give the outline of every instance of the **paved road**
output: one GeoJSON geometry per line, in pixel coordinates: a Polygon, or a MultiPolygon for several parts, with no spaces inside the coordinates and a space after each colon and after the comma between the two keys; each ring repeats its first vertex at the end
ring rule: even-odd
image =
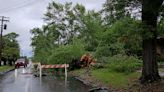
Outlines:
{"type": "Polygon", "coordinates": [[[21,68],[9,73],[4,76],[0,76],[0,92],[88,92],[89,89],[90,88],[82,84],[78,81],[77,81],[72,78],[68,78],[67,82],[65,84],[65,80],[64,77],[60,77],[50,76],[42,77],[42,79],[38,78],[39,77],[34,77],[31,73],[30,69],[26,68],[28,69],[21,68]]]}

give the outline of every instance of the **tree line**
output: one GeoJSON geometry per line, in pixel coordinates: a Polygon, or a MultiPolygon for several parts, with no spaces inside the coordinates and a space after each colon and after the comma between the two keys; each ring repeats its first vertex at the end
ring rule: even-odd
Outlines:
{"type": "Polygon", "coordinates": [[[2,44],[3,42],[2,49],[2,60],[1,58],[2,61],[0,62],[3,62],[3,65],[7,65],[7,64],[11,66],[14,64],[18,57],[19,59],[20,55],[20,49],[19,44],[16,38],[19,36],[19,35],[14,32],[10,32],[12,33],[9,33],[3,36],[2,39],[2,44]]]}

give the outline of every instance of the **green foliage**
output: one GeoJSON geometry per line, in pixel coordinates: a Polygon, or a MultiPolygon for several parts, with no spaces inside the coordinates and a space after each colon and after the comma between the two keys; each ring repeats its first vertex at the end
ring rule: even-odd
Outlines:
{"type": "Polygon", "coordinates": [[[93,67],[92,65],[92,69],[100,69],[105,68],[105,64],[103,63],[96,63],[93,67]]]}
{"type": "Polygon", "coordinates": [[[105,84],[107,84],[107,86],[112,85],[110,86],[119,88],[121,87],[124,88],[130,85],[127,84],[129,84],[133,81],[135,81],[130,79],[139,79],[137,78],[141,75],[137,72],[126,74],[118,72],[112,71],[108,69],[95,69],[97,70],[93,70],[91,75],[94,77],[92,78],[100,81],[104,83],[105,84]]]}
{"type": "Polygon", "coordinates": [[[95,51],[98,45],[100,40],[101,40],[101,36],[104,30],[104,27],[102,25],[101,18],[100,14],[94,11],[88,11],[88,12],[83,18],[83,22],[85,26],[83,30],[80,31],[81,34],[80,37],[81,38],[85,41],[85,49],[88,51],[95,51]]]}
{"type": "Polygon", "coordinates": [[[98,47],[95,53],[95,57],[99,58],[103,56],[106,57],[113,55],[112,54],[110,46],[100,46],[102,47],[98,47]]]}
{"type": "Polygon", "coordinates": [[[140,60],[137,58],[133,56],[119,55],[121,54],[117,55],[116,55],[112,57],[109,57],[108,62],[108,63],[107,67],[112,70],[118,72],[128,73],[136,71],[136,70],[141,68],[141,60],[140,60]]]}
{"type": "Polygon", "coordinates": [[[48,62],[48,63],[55,64],[57,63],[62,64],[67,63],[71,63],[73,59],[80,59],[81,56],[85,53],[83,44],[79,43],[80,42],[75,42],[75,43],[68,45],[64,45],[57,48],[53,50],[53,54],[49,57],[48,62]]]}
{"type": "MultiPolygon", "coordinates": [[[[31,32],[33,36],[31,45],[33,46],[34,50],[34,59],[43,63],[47,63],[47,61],[53,61],[51,60],[53,57],[50,58],[49,56],[56,55],[58,56],[62,54],[64,55],[64,53],[62,50],[63,48],[67,48],[71,49],[72,44],[74,40],[74,38],[79,38],[77,39],[83,40],[78,44],[82,44],[85,43],[83,48],[87,51],[95,51],[99,42],[101,33],[102,33],[104,29],[103,29],[101,20],[101,16],[98,12],[92,11],[86,11],[85,7],[82,5],[78,4],[74,6],[72,3],[68,3],[68,2],[63,4],[54,2],[50,3],[47,9],[44,20],[46,21],[47,25],[43,26],[43,28],[35,28],[31,30],[31,32]]],[[[68,54],[69,53],[73,53],[73,52],[66,50],[68,54]]],[[[80,57],[79,55],[79,57],[78,60],[80,57]]]]}
{"type": "Polygon", "coordinates": [[[20,50],[19,45],[16,39],[19,35],[13,32],[8,34],[7,34],[3,36],[4,43],[2,56],[7,59],[11,59],[15,60],[20,57],[20,50]]]}
{"type": "Polygon", "coordinates": [[[14,69],[14,66],[0,66],[0,74],[2,72],[6,72],[6,71],[14,69]]]}
{"type": "Polygon", "coordinates": [[[77,32],[78,34],[81,30],[85,30],[85,26],[83,18],[87,15],[85,15],[86,13],[85,7],[82,5],[78,4],[74,6],[73,6],[71,2],[67,2],[63,4],[55,2],[54,0],[52,3],[50,3],[47,9],[47,11],[45,15],[45,20],[48,24],[49,26],[50,24],[55,26],[56,27],[55,29],[60,33],[58,37],[60,37],[60,39],[58,40],[64,39],[66,40],[62,43],[61,41],[61,44],[69,44],[69,43],[73,41],[71,40],[75,37],[73,36],[77,36],[77,32]]]}
{"type": "Polygon", "coordinates": [[[91,52],[96,50],[98,45],[98,41],[97,41],[93,39],[94,40],[89,40],[85,41],[85,49],[86,51],[90,51],[91,52]]]}
{"type": "Polygon", "coordinates": [[[159,36],[163,36],[164,34],[164,30],[163,32],[164,26],[164,19],[163,16],[158,24],[157,31],[157,35],[159,36]]]}
{"type": "MultiPolygon", "coordinates": [[[[93,76],[90,76],[92,80],[90,80],[94,83],[97,83],[98,85],[101,84],[112,87],[113,88],[124,88],[129,87],[129,84],[134,81],[135,78],[136,80],[140,77],[140,73],[138,72],[131,73],[127,74],[117,72],[109,70],[110,69],[93,69],[95,70],[91,70],[91,75],[93,76]]],[[[71,71],[71,72],[74,76],[78,76],[84,78],[89,78],[85,76],[85,74],[86,70],[84,69],[79,69],[77,70],[71,71]]]]}
{"type": "Polygon", "coordinates": [[[33,36],[31,40],[32,40],[32,43],[31,44],[34,49],[35,47],[34,52],[34,60],[38,62],[46,63],[47,61],[48,56],[50,56],[52,51],[51,50],[55,47],[57,47],[57,44],[54,43],[54,40],[58,38],[59,34],[59,33],[60,32],[56,31],[55,26],[51,25],[47,25],[45,26],[41,27],[43,28],[33,28],[31,31],[31,32],[33,36]]]}
{"type": "Polygon", "coordinates": [[[115,22],[123,18],[129,16],[127,17],[131,17],[138,18],[140,16],[136,16],[138,15],[133,13],[132,12],[137,9],[140,10],[141,8],[141,4],[139,0],[106,0],[106,2],[104,3],[102,11],[101,11],[103,15],[105,15],[103,20],[105,24],[105,25],[109,26],[107,25],[111,25],[115,22]]]}
{"type": "Polygon", "coordinates": [[[11,59],[20,57],[19,54],[19,49],[17,48],[10,47],[8,48],[4,48],[3,53],[3,55],[4,57],[9,59],[10,58],[11,59]]]}
{"type": "MultiPolygon", "coordinates": [[[[104,25],[103,17],[100,13],[93,10],[86,10],[84,6],[79,4],[75,5],[71,3],[64,3],[64,4],[53,2],[49,4],[44,20],[46,21],[47,25],[42,28],[36,28],[30,31],[33,35],[32,41],[32,45],[34,49],[34,59],[42,62],[43,63],[48,63],[52,64],[59,63],[71,63],[73,59],[79,59],[85,52],[89,52],[93,53],[95,58],[98,59],[98,64],[94,68],[102,68],[109,60],[109,56],[112,61],[110,65],[112,66],[114,70],[121,72],[130,72],[135,71],[128,68],[136,67],[136,60],[140,61],[134,57],[130,56],[126,56],[126,54],[131,55],[137,55],[140,53],[141,49],[142,38],[140,34],[141,29],[137,28],[140,27],[141,22],[134,19],[130,17],[125,10],[127,4],[131,4],[128,2],[122,2],[111,0],[115,3],[110,7],[104,6],[111,11],[106,11],[106,13],[111,12],[110,18],[106,21],[108,25],[104,25]],[[121,57],[116,58],[117,54],[121,54],[124,59],[125,64],[121,61],[121,57]],[[114,58],[118,62],[114,67],[114,58]],[[118,67],[120,62],[123,66],[118,67]]],[[[106,14],[105,17],[109,17],[106,14]]],[[[132,0],[127,1],[133,2],[132,0]]],[[[108,3],[109,5],[113,3],[108,3]]],[[[137,68],[132,68],[135,69],[137,68]]]]}
{"type": "Polygon", "coordinates": [[[94,55],[98,60],[98,62],[104,63],[107,62],[107,58],[113,56],[114,55],[121,54],[125,54],[124,47],[123,49],[124,45],[121,43],[113,43],[115,44],[111,44],[110,46],[105,45],[107,46],[101,46],[97,47],[97,49],[94,55]]]}
{"type": "MultiPolygon", "coordinates": [[[[123,45],[123,48],[124,49],[126,53],[134,54],[138,54],[142,49],[142,36],[140,34],[140,30],[142,29],[138,28],[140,25],[140,21],[137,21],[133,19],[126,17],[128,18],[124,18],[116,22],[110,27],[109,28],[109,29],[104,32],[102,36],[102,41],[100,45],[100,46],[103,45],[107,45],[113,48],[113,49],[116,48],[122,47],[122,46],[119,45],[123,45]],[[113,43],[113,47],[112,45],[113,43]]],[[[117,54],[119,54],[118,52],[117,54]]]]}

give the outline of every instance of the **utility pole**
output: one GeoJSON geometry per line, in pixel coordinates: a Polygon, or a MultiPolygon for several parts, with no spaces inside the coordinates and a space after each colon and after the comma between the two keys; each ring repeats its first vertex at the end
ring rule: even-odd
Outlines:
{"type": "Polygon", "coordinates": [[[1,65],[2,56],[3,42],[3,29],[6,29],[7,27],[7,25],[3,23],[5,22],[9,22],[8,17],[2,16],[0,16],[1,25],[0,36],[0,67],[1,65]]]}

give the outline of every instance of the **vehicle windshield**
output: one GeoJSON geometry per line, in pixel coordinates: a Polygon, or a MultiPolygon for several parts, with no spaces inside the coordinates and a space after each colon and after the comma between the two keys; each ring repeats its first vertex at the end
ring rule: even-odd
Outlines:
{"type": "Polygon", "coordinates": [[[24,64],[25,60],[23,59],[19,59],[15,62],[19,63],[17,62],[23,62],[24,64]]]}

